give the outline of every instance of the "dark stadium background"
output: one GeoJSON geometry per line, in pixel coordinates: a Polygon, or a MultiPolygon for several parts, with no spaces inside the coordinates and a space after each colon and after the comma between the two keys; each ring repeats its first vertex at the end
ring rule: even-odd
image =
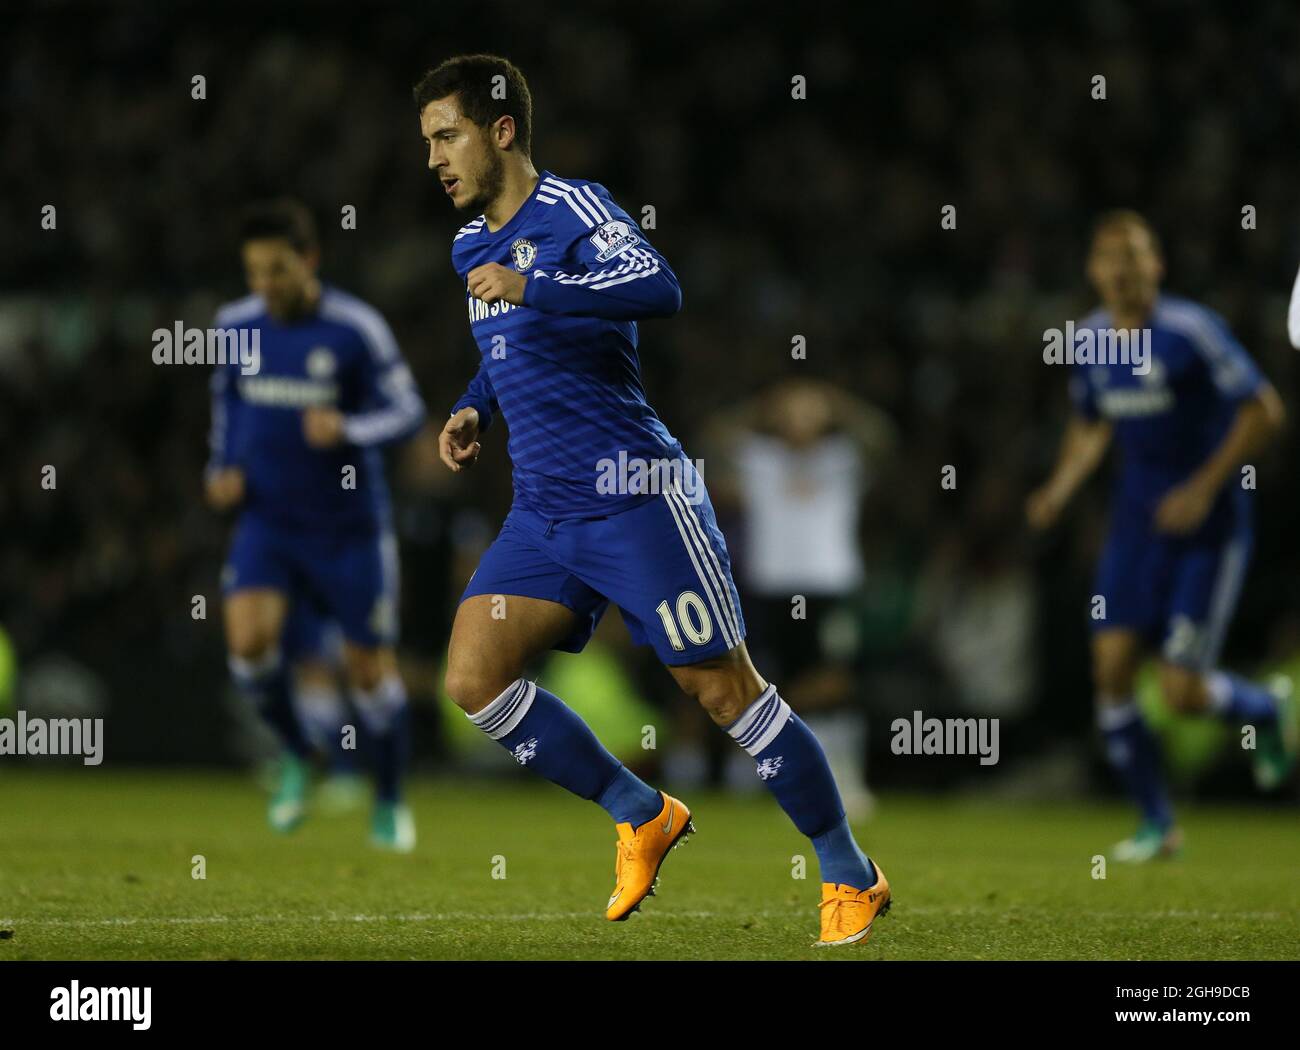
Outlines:
{"type": "MultiPolygon", "coordinates": [[[[975,590],[1028,568],[1037,606],[1034,704],[1004,732],[1003,759],[1089,747],[1091,718],[1084,617],[1106,486],[1098,481],[1052,537],[1031,542],[1021,522],[1024,495],[1045,476],[1066,411],[1064,373],[1041,364],[1041,330],[1082,314],[1093,302],[1081,274],[1089,222],[1104,208],[1129,205],[1149,215],[1165,241],[1169,288],[1218,308],[1299,416],[1298,357],[1285,341],[1286,301],[1300,256],[1300,11],[1291,0],[1263,0],[1245,7],[1190,2],[864,6],[835,13],[817,6],[547,4],[150,6],[48,5],[38,14],[6,7],[0,52],[0,522],[0,619],[18,662],[10,708],[45,701],[106,704],[108,757],[122,763],[233,763],[217,585],[227,526],[200,499],[208,417],[206,369],[152,365],[150,331],[179,321],[206,327],[216,303],[243,294],[232,224],[251,198],[293,192],[312,206],[324,230],[323,277],[370,300],[387,315],[439,422],[476,366],[448,244],[459,223],[427,169],[409,88],[424,68],[460,51],[499,51],[524,69],[535,95],[537,167],[602,182],[629,211],[656,207],[654,240],[680,276],[685,306],[679,317],[642,326],[642,362],[651,402],[690,452],[714,413],[785,375],[816,375],[886,410],[904,437],[898,468],[868,499],[863,532],[870,568],[912,586],[938,565],[955,589],[975,590]],[[792,334],[807,336],[808,361],[789,360],[792,334]],[[58,231],[39,229],[42,205],[58,206],[58,231]],[[940,231],[941,205],[957,205],[958,229],[940,231]],[[1109,99],[1090,100],[1089,79],[1106,74],[1109,99]],[[793,74],[809,78],[807,101],[789,98],[793,74]],[[57,491],[39,487],[43,464],[58,466],[57,491]],[[358,230],[338,229],[343,205],[357,207],[358,230]],[[209,597],[208,620],[190,619],[193,595],[209,597]],[[956,492],[938,486],[944,464],[958,467],[956,492]],[[207,101],[190,99],[190,77],[207,77],[207,101]],[[1258,229],[1240,229],[1244,204],[1258,209],[1258,229]]],[[[503,432],[492,431],[479,470],[451,485],[415,457],[393,466],[403,531],[405,656],[436,662],[465,567],[452,552],[496,528],[511,495],[503,432]]],[[[1226,653],[1242,667],[1300,649],[1296,427],[1261,464],[1257,553],[1226,653]]],[[[943,707],[946,683],[925,631],[904,626],[865,656],[874,686],[861,698],[873,713],[943,707]]],[[[671,693],[666,674],[642,667],[657,700],[671,693]]],[[[436,768],[436,748],[421,746],[421,767],[436,768]]],[[[891,767],[875,763],[872,782],[889,784],[891,767]]]]}

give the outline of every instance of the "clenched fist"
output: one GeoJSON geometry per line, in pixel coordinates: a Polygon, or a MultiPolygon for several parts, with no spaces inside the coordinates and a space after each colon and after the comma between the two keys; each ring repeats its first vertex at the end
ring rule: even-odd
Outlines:
{"type": "Polygon", "coordinates": [[[526,277],[498,263],[488,263],[473,268],[467,276],[467,287],[471,295],[485,303],[489,304],[502,300],[517,306],[523,305],[524,293],[527,281],[526,277]]]}

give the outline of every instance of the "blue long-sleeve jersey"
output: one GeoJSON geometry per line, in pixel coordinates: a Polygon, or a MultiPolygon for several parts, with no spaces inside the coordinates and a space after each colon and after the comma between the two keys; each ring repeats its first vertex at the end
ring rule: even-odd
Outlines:
{"type": "Polygon", "coordinates": [[[647,403],[640,376],[637,319],[673,315],[681,306],[680,286],[666,261],[646,240],[643,232],[600,184],[557,178],[544,170],[531,195],[502,229],[489,231],[482,215],[462,228],[453,241],[452,263],[463,280],[474,267],[496,261],[528,277],[522,307],[502,301],[488,305],[466,293],[469,324],[481,353],[481,367],[451,412],[473,405],[484,431],[499,411],[507,421],[516,503],[553,519],[601,517],[634,506],[653,495],[602,491],[598,479],[608,476],[602,464],[628,459],[654,462],[679,456],[681,447],[647,403]]]}
{"type": "Polygon", "coordinates": [[[316,531],[346,531],[384,526],[390,515],[381,448],[414,434],[425,417],[424,404],[387,323],[375,308],[337,289],[325,285],[315,313],[284,325],[270,316],[261,297],[252,295],[220,307],[213,326],[226,330],[251,329],[260,333],[260,367],[256,374],[243,375],[238,360],[216,368],[213,373],[209,471],[228,466],[239,466],[245,474],[245,510],[289,527],[316,531]],[[331,407],[345,414],[344,442],[330,449],[315,449],[305,442],[303,411],[310,406],[331,407]]]}
{"type": "MultiPolygon", "coordinates": [[[[1151,334],[1150,372],[1136,375],[1130,366],[1109,364],[1074,364],[1069,393],[1076,409],[1086,420],[1111,420],[1122,461],[1116,483],[1116,511],[1149,522],[1163,495],[1192,475],[1222,443],[1242,402],[1258,395],[1266,383],[1260,371],[1218,314],[1190,300],[1161,294],[1146,324],[1151,334]]],[[[1227,526],[1232,506],[1241,504],[1242,487],[1230,483],[1219,497],[1203,529],[1210,532],[1227,526]]],[[[1098,309],[1076,324],[1076,330],[1108,331],[1114,323],[1106,309],[1098,309]]]]}

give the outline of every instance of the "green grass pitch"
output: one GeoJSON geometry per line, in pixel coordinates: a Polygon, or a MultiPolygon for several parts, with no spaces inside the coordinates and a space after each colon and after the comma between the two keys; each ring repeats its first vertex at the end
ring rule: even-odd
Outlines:
{"type": "Polygon", "coordinates": [[[602,912],[613,881],[614,832],[603,812],[541,781],[470,782],[417,781],[411,795],[421,842],[409,857],[378,854],[366,845],[366,816],[314,817],[291,837],[276,836],[264,825],[264,797],[250,777],[193,773],[114,773],[93,769],[0,771],[0,959],[817,959],[1271,959],[1300,957],[1300,843],[1294,810],[1183,807],[1188,846],[1182,859],[1139,868],[1110,865],[1105,880],[1093,878],[1092,855],[1130,829],[1129,813],[1117,804],[1033,803],[885,795],[875,820],[858,828],[859,841],[881,862],[893,883],[895,904],[864,947],[814,952],[819,888],[815,856],[769,798],[738,799],[707,793],[686,794],[700,833],[665,861],[659,894],[627,923],[608,924],[602,912]],[[794,856],[807,856],[807,879],[792,879],[794,856]],[[193,856],[205,858],[206,879],[191,878],[193,856]],[[506,878],[492,878],[497,857],[504,858],[506,878]]]}

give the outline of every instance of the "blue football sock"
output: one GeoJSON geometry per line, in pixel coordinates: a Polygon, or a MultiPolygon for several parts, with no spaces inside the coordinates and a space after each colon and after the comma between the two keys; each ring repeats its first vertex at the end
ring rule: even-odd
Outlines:
{"type": "Polygon", "coordinates": [[[659,793],[636,777],[604,748],[583,720],[552,693],[527,680],[520,678],[478,713],[469,716],[472,722],[512,753],[517,761],[581,798],[596,801],[619,823],[627,822],[636,826],[656,817],[664,805],[659,793]]]}
{"type": "Polygon", "coordinates": [[[377,801],[395,804],[400,800],[402,781],[409,755],[409,711],[404,684],[398,675],[388,675],[372,690],[354,689],[352,696],[358,715],[368,735],[377,801]]]}
{"type": "Polygon", "coordinates": [[[664,802],[659,792],[647,785],[621,764],[613,779],[595,801],[610,814],[616,823],[629,823],[635,828],[657,817],[663,808],[664,802]]]}
{"type": "Polygon", "coordinates": [[[348,719],[348,712],[338,688],[312,685],[295,689],[295,706],[309,742],[319,752],[328,758],[330,773],[350,775],[356,772],[356,748],[343,748],[343,729],[348,719]]]}
{"type": "Polygon", "coordinates": [[[819,861],[822,882],[848,885],[859,890],[868,888],[876,882],[874,867],[853,839],[830,767],[815,736],[779,695],[771,683],[726,731],[755,759],[760,778],[801,833],[811,838],[819,861]]]}
{"type": "Polygon", "coordinates": [[[818,857],[823,881],[848,885],[856,889],[865,889],[875,884],[877,878],[874,866],[855,841],[845,816],[831,831],[811,838],[818,857]]]}
{"type": "Polygon", "coordinates": [[[1144,822],[1155,825],[1163,829],[1173,825],[1172,809],[1164,786],[1159,743],[1146,724],[1136,702],[1132,699],[1121,705],[1099,705],[1098,720],[1104,737],[1108,759],[1122,779],[1129,794],[1138,804],[1144,822]]]}
{"type": "Polygon", "coordinates": [[[1260,727],[1276,724],[1279,716],[1277,699],[1268,689],[1239,676],[1223,672],[1213,672],[1205,676],[1205,686],[1210,698],[1210,709],[1225,721],[1239,725],[1249,724],[1260,727]]]}
{"type": "Polygon", "coordinates": [[[254,661],[232,655],[228,657],[228,665],[237,688],[253,703],[264,720],[274,730],[282,745],[300,759],[307,759],[312,752],[294,708],[289,676],[277,648],[254,661]]]}

